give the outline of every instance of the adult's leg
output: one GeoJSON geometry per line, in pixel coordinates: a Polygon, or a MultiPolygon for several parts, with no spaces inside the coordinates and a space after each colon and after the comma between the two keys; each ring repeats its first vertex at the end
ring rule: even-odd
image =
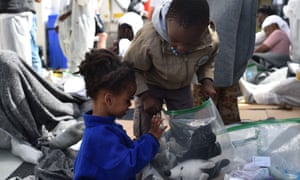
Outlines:
{"type": "Polygon", "coordinates": [[[216,91],[217,93],[215,98],[213,98],[213,99],[220,114],[222,118],[225,125],[229,124],[238,123],[241,121],[240,118],[239,110],[238,105],[238,97],[241,93],[240,91],[239,84],[237,83],[233,85],[228,87],[216,87],[216,91]]]}
{"type": "Polygon", "coordinates": [[[32,66],[35,71],[40,74],[42,69],[42,63],[41,59],[39,55],[39,50],[37,44],[36,38],[37,28],[37,19],[36,14],[33,14],[32,20],[32,24],[30,32],[31,38],[31,44],[32,62],[32,66]]]}
{"type": "MultiPolygon", "coordinates": [[[[241,95],[240,89],[239,87],[239,83],[237,83],[233,85],[228,87],[215,87],[216,91],[216,95],[213,99],[214,102],[216,106],[225,125],[240,122],[240,117],[238,105],[238,96],[241,95]]],[[[197,106],[201,104],[203,100],[203,98],[200,93],[201,91],[201,85],[195,85],[197,84],[193,85],[194,106],[197,106]]]]}
{"type": "Polygon", "coordinates": [[[86,53],[91,49],[93,48],[95,35],[95,22],[94,17],[95,13],[96,1],[94,0],[90,0],[88,1],[81,2],[77,1],[73,1],[72,5],[72,9],[71,20],[72,22],[71,26],[72,32],[70,44],[70,48],[71,56],[68,60],[68,69],[72,72],[74,72],[78,70],[78,66],[84,58],[86,53]]]}
{"type": "Polygon", "coordinates": [[[22,12],[24,13],[8,14],[0,14],[0,35],[1,39],[0,44],[0,49],[9,50],[11,50],[17,53],[19,57],[23,60],[30,66],[32,65],[31,49],[30,38],[31,40],[30,33],[32,17],[32,12],[22,12]]]}
{"type": "Polygon", "coordinates": [[[194,84],[193,82],[192,86],[193,102],[194,106],[198,106],[198,105],[202,104],[204,98],[201,94],[201,85],[199,84],[194,84]]]}

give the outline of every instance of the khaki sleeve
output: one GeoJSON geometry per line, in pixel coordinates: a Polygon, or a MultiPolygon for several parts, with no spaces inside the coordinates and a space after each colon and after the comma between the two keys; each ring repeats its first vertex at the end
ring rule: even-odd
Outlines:
{"type": "Polygon", "coordinates": [[[149,48],[149,43],[145,42],[148,41],[144,39],[140,31],[136,36],[134,40],[132,42],[124,57],[123,58],[124,61],[128,61],[133,63],[135,70],[136,74],[136,78],[137,88],[136,95],[139,95],[144,92],[148,90],[148,86],[147,86],[144,74],[151,68],[152,64],[152,60],[148,54],[149,48]]]}
{"type": "Polygon", "coordinates": [[[218,53],[219,49],[219,39],[218,35],[216,31],[211,31],[212,41],[212,49],[210,55],[209,53],[209,57],[208,61],[197,70],[198,81],[200,81],[204,79],[204,78],[208,78],[212,80],[214,79],[215,62],[215,58],[218,53]]]}

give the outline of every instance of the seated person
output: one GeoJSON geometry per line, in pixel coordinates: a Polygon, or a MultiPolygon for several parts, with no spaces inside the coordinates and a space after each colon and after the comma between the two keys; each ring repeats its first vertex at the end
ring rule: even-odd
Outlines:
{"type": "Polygon", "coordinates": [[[281,29],[282,18],[276,15],[272,15],[267,17],[264,21],[262,25],[262,27],[266,35],[266,39],[264,40],[262,44],[255,48],[254,53],[253,59],[257,62],[260,63],[266,63],[261,61],[267,61],[271,66],[280,67],[285,66],[287,61],[289,60],[289,54],[290,42],[289,35],[286,33],[289,31],[283,31],[285,30],[281,29]]]}
{"type": "Polygon", "coordinates": [[[266,17],[277,14],[275,8],[273,6],[269,5],[264,5],[258,9],[257,12],[257,25],[260,30],[261,28],[261,31],[257,32],[255,38],[255,46],[259,45],[260,44],[265,40],[266,36],[263,30],[262,29],[262,24],[266,17]]]}

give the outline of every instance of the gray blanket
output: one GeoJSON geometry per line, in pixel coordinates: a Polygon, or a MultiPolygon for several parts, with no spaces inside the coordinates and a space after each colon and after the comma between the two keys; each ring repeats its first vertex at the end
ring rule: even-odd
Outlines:
{"type": "Polygon", "coordinates": [[[37,74],[23,61],[14,53],[10,51],[2,51],[1,49],[0,54],[0,127],[11,134],[20,139],[26,140],[31,143],[35,144],[37,139],[41,136],[41,128],[43,124],[48,130],[52,130],[56,126],[59,121],[74,119],[81,117],[80,107],[82,100],[81,100],[63,92],[63,91],[46,81],[37,74]]]}
{"type": "MultiPolygon", "coordinates": [[[[14,142],[17,142],[16,147],[24,147],[28,149],[27,153],[21,149],[17,150],[16,155],[27,158],[31,162],[37,162],[33,160],[32,161],[30,152],[34,152],[37,156],[40,145],[38,147],[38,140],[43,136],[42,128],[43,126],[49,131],[56,127],[59,122],[72,120],[75,121],[81,120],[82,109],[82,105],[88,103],[87,98],[75,96],[64,92],[61,89],[45,80],[39,75],[13,52],[12,51],[0,50],[0,133],[1,137],[0,144],[0,148],[11,150],[14,155],[14,142]],[[32,149],[27,147],[37,148],[37,150],[32,149]],[[25,146],[20,145],[25,143],[25,146]]],[[[44,155],[40,162],[47,157],[49,165],[49,158],[53,161],[57,161],[57,158],[53,159],[44,154],[44,155]]],[[[55,168],[63,170],[64,167],[57,167],[55,168]]],[[[48,168],[43,165],[46,170],[48,168]]]]}

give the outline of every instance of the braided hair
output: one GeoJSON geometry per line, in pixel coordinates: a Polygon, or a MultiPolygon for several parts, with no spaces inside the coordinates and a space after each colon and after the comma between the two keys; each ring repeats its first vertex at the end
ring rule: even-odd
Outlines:
{"type": "Polygon", "coordinates": [[[207,1],[205,0],[173,0],[170,5],[169,9],[166,15],[167,18],[171,18],[175,19],[178,23],[179,24],[184,27],[188,27],[191,25],[199,24],[204,25],[208,25],[209,23],[209,6],[207,1]]]}
{"type": "Polygon", "coordinates": [[[85,58],[79,66],[79,71],[76,73],[80,73],[84,77],[87,94],[90,97],[94,99],[97,95],[98,91],[102,89],[106,89],[110,91],[115,94],[119,94],[122,92],[135,82],[135,75],[133,65],[128,62],[121,62],[120,57],[111,51],[107,49],[92,49],[90,52],[86,53],[85,58]]]}

